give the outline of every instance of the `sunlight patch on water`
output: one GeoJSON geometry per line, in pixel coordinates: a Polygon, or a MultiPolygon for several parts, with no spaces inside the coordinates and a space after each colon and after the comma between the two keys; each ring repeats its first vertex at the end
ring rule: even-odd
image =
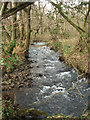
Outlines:
{"type": "Polygon", "coordinates": [[[60,73],[61,76],[68,75],[70,75],[70,71],[66,72],[64,72],[60,73]]]}
{"type": "Polygon", "coordinates": [[[52,94],[44,96],[44,98],[48,98],[52,97],[52,96],[57,94],[62,93],[63,96],[67,99],[70,100],[70,99],[68,95],[70,93],[67,93],[63,94],[65,92],[65,88],[61,87],[54,86],[50,87],[55,89],[50,93],[52,94]]]}
{"type": "Polygon", "coordinates": [[[49,88],[50,90],[50,86],[43,86],[43,89],[41,90],[40,91],[41,94],[45,93],[49,88]]]}
{"type": "Polygon", "coordinates": [[[60,77],[65,78],[65,76],[70,77],[71,77],[70,71],[66,72],[63,72],[55,75],[60,78],[60,77]]]}
{"type": "Polygon", "coordinates": [[[79,80],[80,83],[86,81],[86,78],[83,78],[79,80]]]}
{"type": "Polygon", "coordinates": [[[43,60],[50,63],[48,64],[53,63],[58,63],[60,61],[56,60],[58,61],[47,60],[43,60]]]}
{"type": "Polygon", "coordinates": [[[46,69],[55,69],[55,67],[53,66],[47,66],[46,69]]]}
{"type": "Polygon", "coordinates": [[[54,94],[58,92],[63,92],[61,93],[65,92],[65,88],[61,87],[62,86],[57,86],[53,85],[51,88],[55,91],[52,92],[53,95],[54,92],[54,94]]]}
{"type": "Polygon", "coordinates": [[[47,93],[51,95],[44,95],[46,96],[43,95],[44,98],[48,98],[54,95],[55,94],[61,92],[59,93],[64,93],[65,92],[65,88],[61,87],[62,86],[58,86],[52,85],[54,86],[49,87],[51,86],[43,86],[43,88],[44,89],[40,90],[40,94],[42,94],[47,93]],[[49,92],[46,91],[49,90],[49,92]]]}

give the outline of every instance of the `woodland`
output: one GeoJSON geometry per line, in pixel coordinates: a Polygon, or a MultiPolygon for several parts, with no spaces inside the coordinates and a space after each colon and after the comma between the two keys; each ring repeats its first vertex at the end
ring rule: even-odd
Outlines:
{"type": "MultiPolygon", "coordinates": [[[[66,116],[62,114],[56,115],[49,117],[45,112],[37,110],[32,108],[28,109],[19,109],[17,104],[16,103],[16,98],[15,94],[12,89],[19,88],[23,88],[22,83],[22,79],[26,80],[27,79],[27,75],[32,68],[34,66],[29,66],[29,64],[33,63],[33,60],[28,60],[29,56],[32,52],[30,49],[35,43],[45,42],[46,44],[49,48],[57,53],[60,53],[59,59],[60,61],[65,63],[66,67],[68,65],[72,67],[73,67],[77,74],[77,76],[85,77],[88,84],[89,84],[90,72],[90,60],[89,56],[90,50],[90,25],[89,27],[90,21],[90,1],[82,0],[78,0],[76,3],[75,0],[62,0],[46,1],[44,4],[43,1],[38,1],[29,0],[28,2],[24,1],[25,2],[0,2],[0,30],[1,34],[0,49],[1,54],[0,55],[0,69],[1,80],[0,101],[0,106],[1,106],[0,110],[1,116],[0,114],[0,119],[5,120],[14,120],[12,119],[19,120],[23,120],[25,115],[26,114],[30,112],[35,113],[34,117],[38,114],[40,115],[44,114],[45,115],[47,120],[51,120],[55,119],[60,120],[66,119],[83,120],[89,120],[88,113],[83,114],[81,118],[70,118],[73,116],[66,116]]],[[[27,85],[31,85],[32,77],[29,78],[29,84],[27,85]]],[[[41,73],[38,77],[42,77],[41,73]]],[[[33,118],[36,120],[40,120],[37,118],[33,118]]],[[[89,104],[88,106],[87,104],[88,108],[89,110],[89,104]]]]}

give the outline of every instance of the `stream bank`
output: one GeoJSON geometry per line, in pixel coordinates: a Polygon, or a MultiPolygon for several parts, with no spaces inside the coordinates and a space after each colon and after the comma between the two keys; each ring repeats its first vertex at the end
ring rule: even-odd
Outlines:
{"type": "Polygon", "coordinates": [[[61,39],[56,41],[50,40],[48,41],[47,44],[51,49],[52,50],[53,50],[62,54],[62,56],[60,56],[60,61],[66,61],[64,62],[68,65],[72,65],[71,66],[76,68],[80,73],[80,74],[83,73],[86,78],[87,76],[90,80],[90,76],[89,63],[89,57],[90,59],[89,53],[86,47],[82,50],[81,51],[81,47],[79,45],[75,46],[77,45],[74,45],[73,41],[77,40],[75,39],[76,40],[70,39],[61,39]]]}
{"type": "MultiPolygon", "coordinates": [[[[65,63],[60,61],[59,58],[60,54],[55,52],[45,45],[45,43],[33,43],[35,44],[30,47],[30,51],[28,61],[27,63],[23,65],[18,69],[14,70],[14,71],[10,76],[9,74],[8,79],[6,75],[5,79],[7,79],[7,83],[8,85],[8,81],[11,85],[11,80],[13,85],[11,89],[13,94],[14,91],[16,96],[16,101],[19,105],[20,109],[24,107],[28,109],[33,108],[46,112],[50,117],[56,113],[62,113],[66,115],[71,115],[72,113],[72,117],[77,116],[75,117],[80,117],[83,113],[87,111],[88,103],[88,99],[89,91],[87,79],[79,75],[77,80],[77,73],[72,67],[68,66],[65,65],[65,63]]],[[[32,116],[27,114],[26,119],[32,118],[32,116]]],[[[41,116],[41,118],[44,118],[46,116],[41,116]]]]}

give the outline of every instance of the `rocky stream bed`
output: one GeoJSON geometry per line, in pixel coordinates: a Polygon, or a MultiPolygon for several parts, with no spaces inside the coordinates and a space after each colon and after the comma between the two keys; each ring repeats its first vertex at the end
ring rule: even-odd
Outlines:
{"type": "MultiPolygon", "coordinates": [[[[38,110],[46,112],[50,116],[55,114],[56,113],[62,113],[66,115],[70,115],[79,117],[83,114],[82,113],[86,111],[88,106],[88,98],[89,92],[88,83],[86,78],[80,76],[80,74],[77,78],[77,72],[72,67],[68,66],[65,65],[65,63],[60,61],[59,58],[60,54],[55,52],[45,45],[45,43],[33,43],[35,44],[30,47],[30,51],[28,61],[17,68],[11,73],[4,75],[2,84],[3,88],[3,92],[5,92],[7,88],[8,89],[9,89],[11,94],[15,93],[16,98],[16,102],[18,103],[20,108],[34,108],[38,110]]],[[[30,114],[24,117],[27,117],[25,118],[26,120],[30,118],[32,118],[32,116],[30,114]]],[[[43,115],[39,117],[41,118],[45,118],[45,116],[43,115]]]]}

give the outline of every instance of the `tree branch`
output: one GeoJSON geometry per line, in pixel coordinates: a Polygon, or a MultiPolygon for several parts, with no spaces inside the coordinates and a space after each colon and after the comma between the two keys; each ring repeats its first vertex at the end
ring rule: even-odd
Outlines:
{"type": "Polygon", "coordinates": [[[53,2],[50,3],[57,8],[58,8],[59,13],[72,25],[81,35],[81,32],[85,32],[85,30],[84,30],[80,27],[75,24],[63,13],[61,9],[62,9],[60,5],[58,4],[56,4],[53,2]]]}
{"type": "Polygon", "coordinates": [[[34,3],[35,2],[24,2],[26,3],[22,3],[13,8],[12,8],[5,12],[4,13],[1,19],[0,20],[0,21],[6,18],[7,18],[12,15],[21,10],[30,5],[34,3]]]}
{"type": "Polygon", "coordinates": [[[27,8],[22,9],[25,10],[23,11],[27,13],[28,9],[27,11],[27,8]]]}
{"type": "Polygon", "coordinates": [[[86,23],[90,10],[90,2],[89,0],[88,6],[88,10],[86,14],[84,19],[83,28],[85,27],[86,23]]]}
{"type": "Polygon", "coordinates": [[[9,2],[4,2],[1,9],[1,13],[0,15],[1,17],[4,13],[7,7],[8,3],[9,2]]]}

